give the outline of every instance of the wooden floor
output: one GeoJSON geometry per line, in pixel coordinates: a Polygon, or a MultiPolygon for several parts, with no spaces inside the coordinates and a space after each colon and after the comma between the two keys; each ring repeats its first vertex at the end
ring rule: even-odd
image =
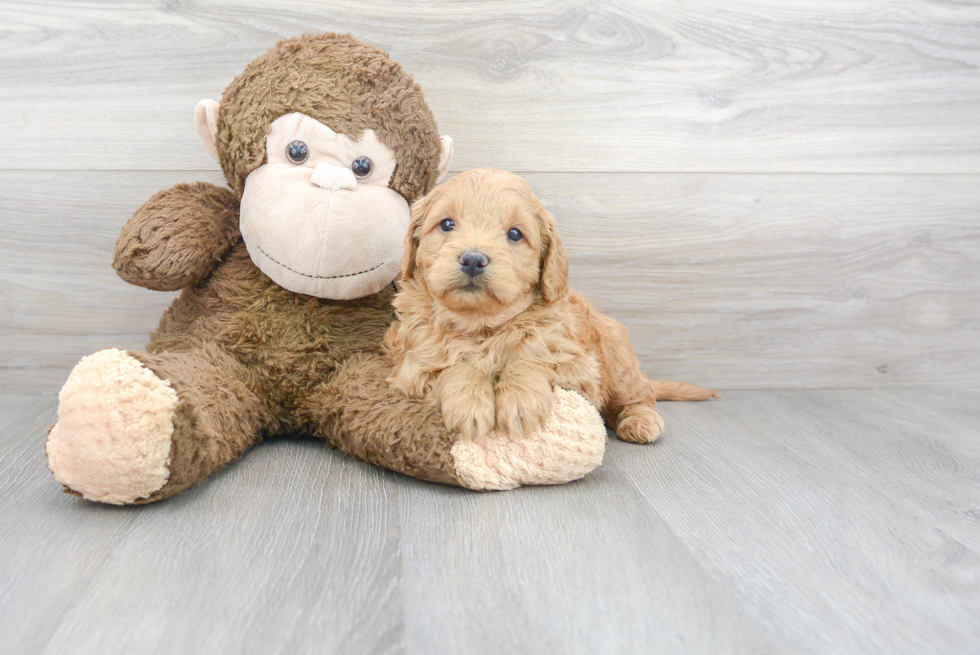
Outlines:
{"type": "Polygon", "coordinates": [[[980,390],[732,391],[715,403],[661,405],[669,429],[661,445],[643,447],[611,441],[603,467],[574,485],[482,494],[420,482],[356,462],[313,441],[269,442],[203,485],[163,504],[136,508],[106,507],[63,495],[44,469],[43,438],[57,406],[53,395],[0,395],[0,653],[727,653],[976,653],[980,638],[980,390]]]}

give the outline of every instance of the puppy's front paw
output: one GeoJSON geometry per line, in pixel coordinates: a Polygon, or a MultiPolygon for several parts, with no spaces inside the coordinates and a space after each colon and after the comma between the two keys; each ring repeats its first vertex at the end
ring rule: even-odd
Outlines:
{"type": "Polygon", "coordinates": [[[462,385],[442,394],[441,409],[446,426],[451,431],[457,431],[466,439],[473,439],[484,435],[493,430],[495,422],[494,398],[492,389],[489,382],[485,385],[462,385]]]}
{"type": "Polygon", "coordinates": [[[620,414],[616,429],[617,437],[621,440],[636,443],[650,443],[656,441],[661,435],[664,429],[664,423],[662,418],[650,405],[642,404],[635,404],[624,408],[620,414]]]}
{"type": "Polygon", "coordinates": [[[496,388],[496,425],[499,430],[515,435],[523,436],[538,428],[551,413],[554,401],[554,394],[550,383],[542,376],[523,376],[520,380],[512,379],[499,383],[496,388]]]}

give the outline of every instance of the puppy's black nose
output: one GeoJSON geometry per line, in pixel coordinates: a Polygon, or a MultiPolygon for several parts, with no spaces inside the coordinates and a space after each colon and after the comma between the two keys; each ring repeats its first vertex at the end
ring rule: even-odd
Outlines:
{"type": "Polygon", "coordinates": [[[462,270],[469,276],[476,276],[483,273],[489,262],[489,258],[484,253],[477,251],[469,251],[462,254],[459,261],[462,270]]]}

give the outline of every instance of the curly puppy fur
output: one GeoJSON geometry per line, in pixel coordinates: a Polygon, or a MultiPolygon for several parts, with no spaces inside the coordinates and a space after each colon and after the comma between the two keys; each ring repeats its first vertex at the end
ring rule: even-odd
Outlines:
{"type": "Polygon", "coordinates": [[[398,320],[387,333],[386,346],[395,364],[389,382],[409,396],[427,398],[441,407],[446,426],[472,439],[495,428],[523,435],[538,426],[551,412],[554,386],[579,391],[597,407],[622,440],[639,443],[656,441],[663,429],[663,420],[653,408],[657,400],[702,400],[716,395],[715,391],[684,383],[649,380],[642,372],[624,326],[592,309],[582,296],[568,292],[568,258],[552,217],[520,176],[493,169],[476,169],[465,172],[436,188],[414,206],[401,271],[400,290],[394,302],[398,320]],[[467,270],[467,257],[483,265],[467,270]]]}

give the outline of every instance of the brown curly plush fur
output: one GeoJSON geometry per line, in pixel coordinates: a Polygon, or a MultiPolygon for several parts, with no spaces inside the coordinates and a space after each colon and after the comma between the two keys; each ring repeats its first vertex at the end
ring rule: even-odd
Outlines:
{"type": "Polygon", "coordinates": [[[653,407],[658,399],[701,400],[714,396],[716,391],[684,383],[649,380],[641,371],[625,327],[593,310],[582,296],[568,293],[568,259],[553,219],[522,178],[506,171],[474,168],[437,187],[414,207],[402,267],[401,289],[394,302],[399,321],[388,330],[387,345],[396,364],[390,381],[412,398],[426,398],[440,407],[447,426],[473,439],[495,428],[513,434],[524,434],[540,426],[552,410],[553,386],[579,392],[596,405],[621,439],[638,443],[652,442],[661,435],[664,423],[653,407]],[[477,275],[467,274],[461,265],[462,256],[475,253],[486,257],[477,275]],[[511,230],[518,230],[519,239],[507,238],[511,230]]]}
{"type": "Polygon", "coordinates": [[[345,35],[328,34],[285,40],[253,62],[225,91],[220,109],[217,144],[220,162],[233,192],[206,183],[182,184],[156,194],[135,213],[120,235],[114,259],[115,270],[126,281],[155,290],[184,290],[163,316],[144,353],[129,353],[175,389],[179,399],[170,455],[170,474],[165,486],[137,503],[161,500],[194,485],[268,436],[301,434],[317,436],[357,458],[425,479],[458,484],[449,451],[452,445],[437,412],[390,389],[385,380],[391,366],[382,354],[382,337],[393,319],[393,287],[363,299],[338,301],[297,294],[275,284],[252,263],[238,230],[239,205],[246,176],[264,161],[265,136],[272,121],[288,112],[303,112],[354,138],[372,127],[399,160],[390,186],[411,202],[433,187],[439,172],[439,138],[435,122],[412,78],[380,51],[345,35]]]}
{"type": "Polygon", "coordinates": [[[383,143],[393,151],[399,164],[389,186],[411,202],[435,185],[438,175],[440,144],[436,123],[425,101],[421,89],[405,71],[382,51],[359,41],[349,35],[328,34],[284,40],[255,60],[225,89],[220,106],[217,142],[225,177],[240,198],[247,175],[265,162],[265,138],[272,120],[289,113],[300,112],[329,125],[333,130],[356,139],[367,129],[374,129],[383,143]]]}

